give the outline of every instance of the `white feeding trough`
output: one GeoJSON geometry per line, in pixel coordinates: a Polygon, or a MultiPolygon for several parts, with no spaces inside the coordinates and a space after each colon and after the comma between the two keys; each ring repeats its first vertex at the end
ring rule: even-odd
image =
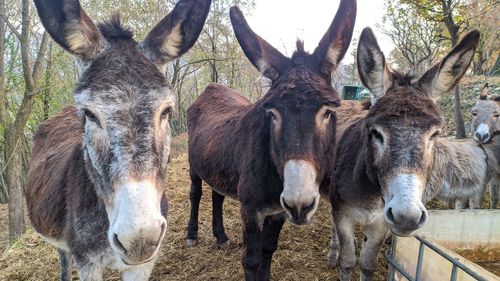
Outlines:
{"type": "Polygon", "coordinates": [[[435,281],[448,280],[480,280],[491,281],[500,280],[496,275],[475,263],[470,261],[450,249],[460,250],[489,249],[500,249],[500,210],[440,210],[429,212],[429,220],[426,226],[421,229],[415,237],[393,237],[391,249],[386,255],[389,265],[388,280],[435,281]]]}

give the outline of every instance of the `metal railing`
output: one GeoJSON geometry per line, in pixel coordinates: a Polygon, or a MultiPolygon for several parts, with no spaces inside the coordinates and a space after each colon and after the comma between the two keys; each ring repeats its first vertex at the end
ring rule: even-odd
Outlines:
{"type": "Polygon", "coordinates": [[[433,251],[449,261],[453,264],[450,276],[450,281],[457,281],[457,271],[459,269],[478,281],[489,281],[477,273],[458,260],[458,259],[451,256],[437,247],[431,242],[420,235],[416,235],[415,238],[420,241],[417,264],[414,277],[401,266],[397,261],[395,256],[396,254],[397,238],[393,236],[391,248],[388,251],[384,252],[384,256],[389,264],[388,281],[393,281],[396,270],[409,281],[421,281],[422,269],[425,248],[427,248],[433,251]]]}

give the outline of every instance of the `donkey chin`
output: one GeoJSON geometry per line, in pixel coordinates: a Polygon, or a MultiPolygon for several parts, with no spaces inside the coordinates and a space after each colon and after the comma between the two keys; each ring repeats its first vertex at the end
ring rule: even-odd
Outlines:
{"type": "Polygon", "coordinates": [[[283,174],[284,182],[284,188],[280,198],[280,203],[285,210],[291,222],[297,225],[306,225],[312,223],[312,218],[319,204],[320,199],[319,186],[316,179],[317,177],[317,173],[314,165],[307,161],[301,160],[288,160],[285,165],[283,174]]]}
{"type": "Polygon", "coordinates": [[[146,263],[155,259],[166,231],[167,223],[166,219],[162,216],[160,204],[161,195],[152,183],[146,182],[140,182],[138,183],[128,183],[118,188],[113,202],[113,206],[107,208],[110,224],[108,232],[108,238],[111,246],[114,251],[126,265],[136,265],[146,263]]]}
{"type": "Polygon", "coordinates": [[[427,223],[428,217],[427,211],[423,204],[421,199],[424,188],[424,182],[419,175],[408,173],[403,173],[397,175],[388,181],[387,187],[384,191],[383,195],[385,204],[384,209],[384,214],[386,222],[387,222],[392,233],[398,236],[412,236],[416,231],[427,223]]]}

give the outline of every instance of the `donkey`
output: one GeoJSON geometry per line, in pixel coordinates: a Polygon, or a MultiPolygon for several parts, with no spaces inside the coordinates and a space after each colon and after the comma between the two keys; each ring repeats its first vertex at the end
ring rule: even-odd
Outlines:
{"type": "Polygon", "coordinates": [[[455,200],[456,208],[459,209],[463,208],[464,200],[471,198],[469,204],[469,208],[480,208],[484,190],[490,180],[496,175],[497,165],[497,160],[493,152],[471,139],[461,140],[446,138],[437,138],[433,155],[433,168],[428,178],[427,187],[439,191],[437,197],[446,200],[455,200]]]}
{"type": "MultiPolygon", "coordinates": [[[[500,164],[500,122],[499,118],[500,114],[500,106],[498,96],[490,100],[488,96],[488,83],[485,83],[478,100],[472,109],[472,113],[471,132],[473,132],[474,140],[483,146],[484,148],[492,153],[497,161],[497,164],[500,164]]],[[[490,200],[491,208],[495,209],[498,203],[500,192],[500,167],[496,166],[497,173],[496,174],[489,183],[490,189],[490,200]]],[[[483,190],[469,200],[469,208],[480,208],[486,186],[485,184],[483,190]]]]}
{"type": "Polygon", "coordinates": [[[433,153],[443,121],[438,107],[431,98],[450,90],[457,84],[469,66],[479,39],[479,32],[473,31],[466,35],[456,47],[438,64],[431,68],[418,80],[390,69],[386,64],[385,58],[370,28],[365,28],[362,32],[357,51],[357,64],[361,81],[372,93],[372,102],[364,107],[343,101],[337,112],[338,123],[337,158],[330,196],[333,217],[332,240],[329,256],[330,264],[340,263],[341,280],[350,280],[351,273],[356,263],[354,240],[354,224],[361,224],[366,240],[362,247],[360,260],[361,280],[372,280],[377,264],[377,256],[389,230],[400,236],[410,236],[427,222],[428,215],[423,203],[438,192],[427,186],[429,176],[433,169],[433,153]]]}
{"type": "Polygon", "coordinates": [[[190,195],[191,211],[187,235],[187,244],[196,245],[198,222],[198,212],[202,191],[202,179],[212,187],[213,229],[219,246],[228,240],[222,221],[222,206],[225,195],[238,200],[241,204],[241,216],[243,227],[243,264],[246,280],[269,280],[272,255],[276,249],[280,231],[287,216],[295,225],[304,225],[311,222],[320,200],[320,188],[328,189],[335,156],[336,109],[340,102],[339,94],[331,87],[331,74],[337,67],[349,47],[356,15],[356,1],[342,0],[336,16],[315,50],[312,54],[305,52],[301,42],[297,42],[297,49],[291,58],[286,57],[250,29],[242,13],[237,7],[231,7],[230,16],[236,37],[245,54],[251,62],[263,75],[271,80],[270,88],[263,98],[252,104],[244,97],[235,91],[222,85],[210,84],[188,110],[189,156],[191,187],[190,195]]]}
{"type": "Polygon", "coordinates": [[[35,4],[44,27],[58,44],[76,57],[81,75],[74,91],[76,107],[68,107],[56,116],[40,125],[35,135],[29,170],[26,197],[29,215],[35,230],[58,249],[61,263],[61,280],[71,280],[71,260],[73,260],[81,280],[101,280],[105,267],[120,271],[123,280],[148,280],[166,230],[167,199],[163,193],[171,140],[169,117],[176,103],[165,75],[166,63],[180,56],[191,48],[200,34],[211,4],[211,0],[181,0],[170,13],[153,28],[142,42],[136,42],[131,31],[121,25],[118,15],[112,16],[110,20],[95,26],[76,0],[36,0],[35,4]]]}

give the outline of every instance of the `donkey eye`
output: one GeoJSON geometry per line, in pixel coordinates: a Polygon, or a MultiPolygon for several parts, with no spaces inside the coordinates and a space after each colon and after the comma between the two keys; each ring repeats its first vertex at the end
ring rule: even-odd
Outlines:
{"type": "Polygon", "coordinates": [[[439,136],[440,132],[439,131],[436,131],[431,135],[430,139],[434,139],[439,136]]]}
{"type": "Polygon", "coordinates": [[[472,112],[473,117],[474,116],[477,116],[477,113],[476,112],[472,112]]]}
{"type": "Polygon", "coordinates": [[[371,132],[372,137],[376,139],[382,144],[384,143],[384,139],[381,133],[378,131],[374,129],[372,129],[371,132]]]}
{"type": "Polygon", "coordinates": [[[499,114],[494,114],[494,118],[499,118],[499,114]]]}
{"type": "Polygon", "coordinates": [[[168,107],[164,109],[161,114],[160,117],[162,120],[168,118],[170,118],[172,111],[172,107],[168,107]]]}
{"type": "Polygon", "coordinates": [[[323,116],[324,119],[329,119],[333,113],[333,111],[331,110],[326,110],[323,116]]]}
{"type": "Polygon", "coordinates": [[[86,109],[85,108],[84,113],[85,115],[87,120],[94,123],[100,127],[101,126],[99,121],[97,117],[90,111],[86,109]]]}
{"type": "Polygon", "coordinates": [[[268,111],[269,114],[273,122],[277,120],[277,118],[275,114],[271,111],[268,111]]]}

